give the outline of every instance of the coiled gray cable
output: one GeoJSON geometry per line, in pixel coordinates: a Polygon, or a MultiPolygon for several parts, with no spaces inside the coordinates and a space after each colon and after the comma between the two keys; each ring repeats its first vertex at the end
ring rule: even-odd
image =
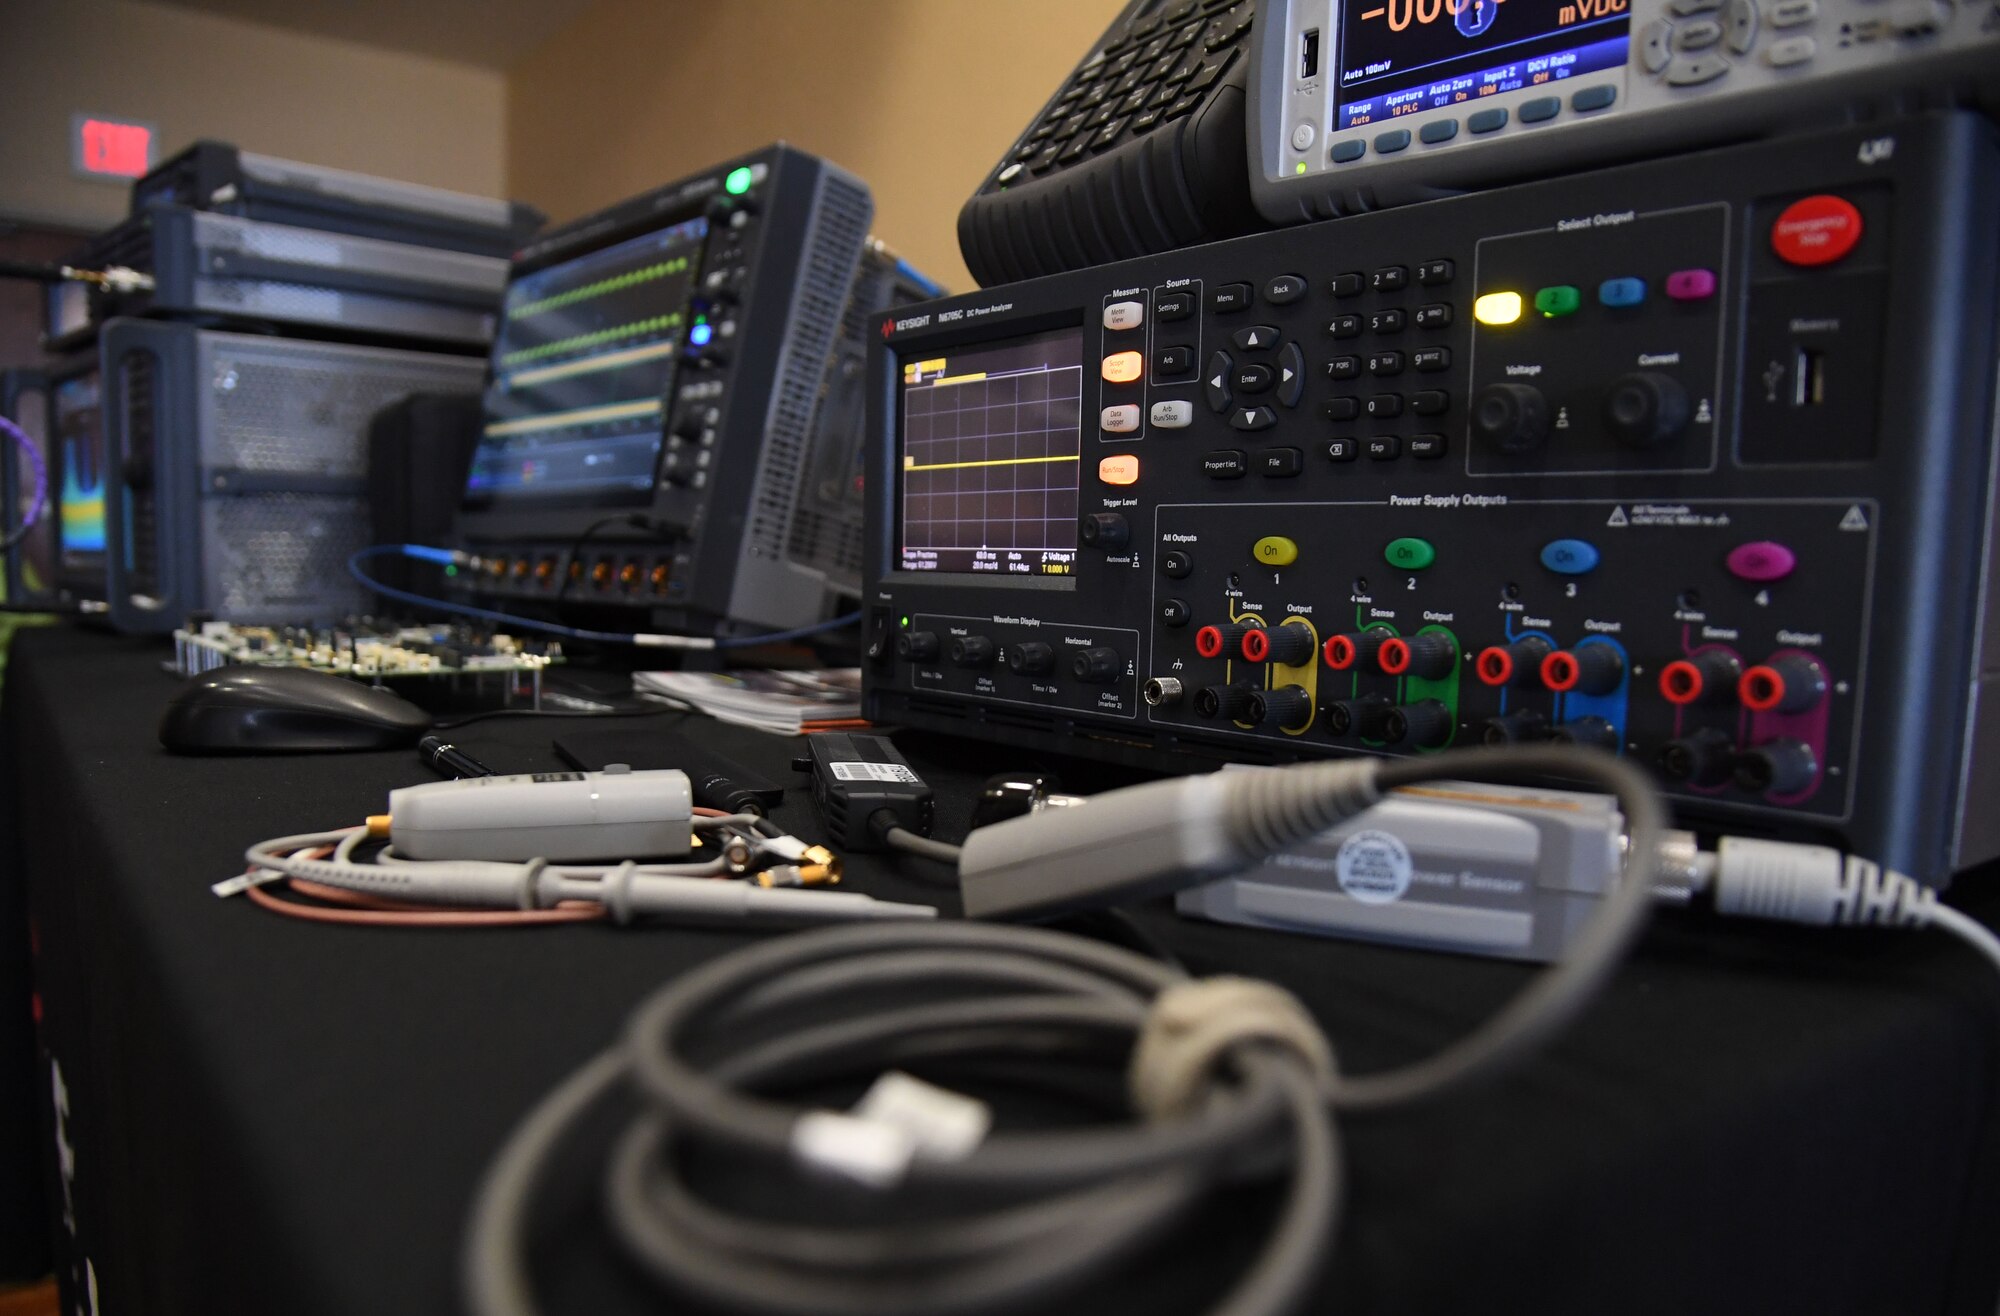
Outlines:
{"type": "MultiPolygon", "coordinates": [[[[628,1086],[645,1107],[618,1142],[606,1188],[606,1212],[621,1243],[649,1272],[676,1291],[768,1316],[979,1316],[1026,1309],[1110,1267],[1184,1216],[1214,1187],[1291,1168],[1281,1215],[1258,1258],[1213,1309],[1213,1316],[1280,1316],[1300,1304],[1334,1233],[1341,1197],[1341,1165],[1331,1111],[1382,1109],[1431,1097],[1527,1056],[1590,1003],[1645,922],[1666,819],[1659,796],[1641,773],[1607,754],[1548,745],[1454,752],[1378,764],[1372,785],[1382,791],[1431,780],[1515,781],[1556,776],[1591,783],[1619,797],[1628,829],[1624,871],[1570,951],[1477,1030],[1433,1057],[1384,1074],[1319,1076],[1298,1052],[1257,1041],[1234,1048],[1192,1117],[1041,1133],[997,1133],[960,1161],[917,1159],[883,1202],[906,1214],[842,1226],[751,1220],[697,1196],[679,1171],[690,1147],[739,1157],[758,1174],[796,1175],[791,1138],[806,1109],[772,1100],[769,1093],[929,1065],[1008,1059],[1103,1073],[1122,1067],[1156,997],[1186,977],[1126,951],[1034,928],[966,923],[873,925],[795,934],[722,957],[663,988],[637,1010],[623,1040],[560,1085],[509,1137],[478,1190],[464,1253],[464,1278],[474,1316],[536,1316],[524,1249],[526,1208],[566,1135],[599,1101],[628,1086]]],[[[1297,779],[1303,789],[1257,789],[1231,805],[1234,834],[1277,845],[1335,824],[1375,793],[1311,767],[1244,777],[1297,779]]]]}

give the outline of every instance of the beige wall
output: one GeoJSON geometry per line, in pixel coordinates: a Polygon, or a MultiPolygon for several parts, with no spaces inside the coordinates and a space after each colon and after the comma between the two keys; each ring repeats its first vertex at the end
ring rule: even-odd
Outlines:
{"type": "Polygon", "coordinates": [[[664,0],[605,0],[510,70],[507,95],[508,189],[558,219],[571,218],[777,138],[822,155],[866,179],[877,200],[876,234],[955,291],[973,286],[957,252],[957,210],[1006,147],[1122,7],[1120,0],[664,0]]]}
{"type": "Polygon", "coordinates": [[[0,0],[0,216],[103,228],[124,214],[128,190],[121,183],[80,178],[71,171],[69,135],[73,111],[148,121],[160,129],[159,159],[198,137],[215,137],[267,154],[489,195],[504,191],[504,79],[499,73],[130,0],[0,0]]]}

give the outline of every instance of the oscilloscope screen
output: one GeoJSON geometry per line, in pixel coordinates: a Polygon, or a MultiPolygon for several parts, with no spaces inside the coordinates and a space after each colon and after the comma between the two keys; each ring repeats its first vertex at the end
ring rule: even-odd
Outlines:
{"type": "Polygon", "coordinates": [[[1470,108],[1486,97],[1625,65],[1627,54],[1630,5],[1624,0],[1333,0],[1339,9],[1336,85],[1339,129],[1384,122],[1400,116],[1462,104],[1470,108]]]}
{"type": "Polygon", "coordinates": [[[643,502],[651,495],[664,432],[664,408],[690,328],[691,298],[708,221],[695,219],[632,238],[516,279],[507,288],[485,404],[484,426],[465,489],[469,502],[526,499],[598,503],[643,502]]]}
{"type": "Polygon", "coordinates": [[[57,538],[60,566],[66,572],[91,571],[100,568],[106,548],[106,509],[102,415],[99,378],[95,371],[56,383],[51,395],[50,415],[57,469],[49,472],[55,488],[57,538]]]}
{"type": "Polygon", "coordinates": [[[902,570],[1004,576],[1067,576],[1072,572],[1077,546],[1083,379],[1083,334],[1079,327],[925,356],[911,355],[900,360],[898,564],[902,570]]]}

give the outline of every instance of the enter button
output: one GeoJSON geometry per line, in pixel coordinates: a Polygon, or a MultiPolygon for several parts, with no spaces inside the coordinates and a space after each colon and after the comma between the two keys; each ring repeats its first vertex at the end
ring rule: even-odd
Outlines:
{"type": "Polygon", "coordinates": [[[1740,545],[1729,553],[1725,564],[1731,574],[1742,580],[1759,583],[1766,583],[1784,579],[1792,573],[1796,565],[1795,555],[1787,546],[1771,541],[1754,541],[1740,545]]]}

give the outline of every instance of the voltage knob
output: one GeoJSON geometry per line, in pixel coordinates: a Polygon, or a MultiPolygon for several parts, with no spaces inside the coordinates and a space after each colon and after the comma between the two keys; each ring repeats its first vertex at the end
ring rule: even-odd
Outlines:
{"type": "Polygon", "coordinates": [[[1034,640],[1007,646],[1002,650],[1002,661],[1013,674],[1027,676],[1045,674],[1053,669],[1055,660],[1054,650],[1046,643],[1034,640]]]}
{"type": "Polygon", "coordinates": [[[991,639],[983,636],[965,636],[954,638],[949,648],[948,658],[958,668],[979,669],[991,666],[996,658],[996,647],[991,639]]]}
{"type": "Polygon", "coordinates": [[[1245,681],[1229,684],[1210,685],[1197,692],[1193,700],[1195,712],[1204,718],[1220,718],[1230,721],[1241,721],[1246,718],[1254,688],[1245,681]]]}
{"type": "Polygon", "coordinates": [[[1627,446],[1644,449],[1659,446],[1678,436],[1686,428],[1691,412],[1686,389],[1674,378],[1658,372],[1642,371],[1627,374],[1615,381],[1604,397],[1601,413],[1602,424],[1611,436],[1627,446]]]}
{"type": "Polygon", "coordinates": [[[1471,428],[1476,436],[1503,454],[1519,454],[1540,446],[1549,434],[1549,417],[1546,399],[1540,390],[1532,385],[1506,382],[1491,384],[1479,392],[1472,405],[1471,428]]]}
{"type": "Polygon", "coordinates": [[[1117,650],[1106,646],[1094,646],[1077,652],[1071,659],[1071,672],[1074,678],[1085,683],[1108,684],[1115,682],[1123,672],[1124,664],[1117,650]]]}
{"type": "Polygon", "coordinates": [[[1313,710],[1311,698],[1302,686],[1288,685],[1276,689],[1256,691],[1250,696],[1246,719],[1261,725],[1276,726],[1285,730],[1301,730],[1310,724],[1313,710]]]}
{"type": "Polygon", "coordinates": [[[935,660],[940,652],[940,641],[936,633],[929,631],[905,631],[898,636],[895,643],[896,654],[907,661],[922,662],[935,660]]]}
{"type": "Polygon", "coordinates": [[[1117,513],[1099,512],[1083,517],[1079,530],[1081,542],[1086,546],[1109,552],[1124,548],[1130,542],[1130,527],[1125,517],[1117,513]]]}
{"type": "Polygon", "coordinates": [[[1241,642],[1241,655],[1250,662],[1272,662],[1284,665],[1299,666],[1310,662],[1315,648],[1312,636],[1304,625],[1282,624],[1274,628],[1256,628],[1245,634],[1241,642]]]}

